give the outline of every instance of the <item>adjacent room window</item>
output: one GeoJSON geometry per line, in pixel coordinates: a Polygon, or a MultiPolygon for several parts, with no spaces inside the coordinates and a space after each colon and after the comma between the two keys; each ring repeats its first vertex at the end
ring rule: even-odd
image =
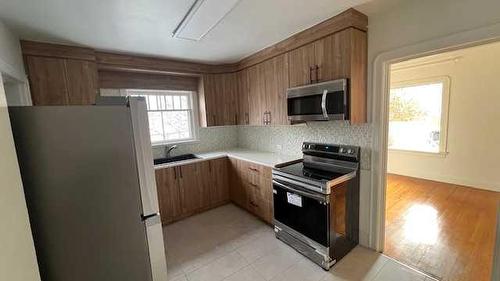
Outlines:
{"type": "Polygon", "coordinates": [[[449,79],[446,77],[437,78],[398,83],[392,85],[390,92],[389,117],[389,149],[433,153],[446,153],[446,138],[448,115],[449,85],[449,79]]]}
{"type": "Polygon", "coordinates": [[[141,96],[146,99],[149,121],[151,140],[152,144],[169,144],[192,141],[196,140],[196,122],[193,102],[193,92],[187,91],[148,90],[126,90],[127,95],[134,96],[141,96]]]}

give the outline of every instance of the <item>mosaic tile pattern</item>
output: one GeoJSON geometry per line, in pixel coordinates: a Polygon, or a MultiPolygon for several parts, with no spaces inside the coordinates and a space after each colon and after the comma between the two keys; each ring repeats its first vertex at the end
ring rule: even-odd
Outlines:
{"type": "MultiPolygon", "coordinates": [[[[225,126],[221,127],[199,128],[199,141],[194,143],[184,144],[179,144],[177,149],[172,152],[173,155],[188,153],[196,153],[225,150],[225,149],[237,147],[238,145],[237,141],[238,139],[237,135],[238,131],[236,126],[225,126]]],[[[165,146],[155,146],[153,149],[153,158],[159,158],[164,157],[165,146]]]]}
{"type": "Polygon", "coordinates": [[[304,141],[338,144],[356,145],[361,147],[361,169],[370,170],[370,161],[372,134],[371,124],[351,125],[347,122],[341,121],[331,121],[329,122],[313,122],[305,124],[285,126],[238,126],[238,147],[263,151],[276,152],[291,155],[301,156],[301,146],[304,141]]]}

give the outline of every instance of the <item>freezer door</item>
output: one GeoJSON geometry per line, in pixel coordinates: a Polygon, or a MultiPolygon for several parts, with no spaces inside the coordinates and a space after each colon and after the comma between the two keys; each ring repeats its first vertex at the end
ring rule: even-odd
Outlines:
{"type": "Polygon", "coordinates": [[[142,205],[129,109],[125,106],[48,106],[46,107],[31,107],[9,108],[13,132],[23,183],[40,271],[43,280],[60,281],[107,281],[111,280],[130,281],[152,281],[149,236],[142,217],[142,205]]]}
{"type": "Polygon", "coordinates": [[[153,281],[167,281],[167,271],[163,233],[161,221],[160,216],[157,215],[149,218],[145,221],[150,257],[151,266],[153,281]]]}
{"type": "Polygon", "coordinates": [[[159,214],[159,210],[156,185],[153,164],[152,147],[150,138],[148,118],[145,99],[141,97],[130,97],[129,102],[133,132],[135,153],[137,161],[137,164],[143,212],[143,216],[150,216],[155,214],[159,214]]]}

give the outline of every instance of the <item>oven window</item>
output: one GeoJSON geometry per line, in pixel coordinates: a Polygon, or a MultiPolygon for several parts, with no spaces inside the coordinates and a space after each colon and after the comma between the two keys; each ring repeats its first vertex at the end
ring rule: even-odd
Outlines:
{"type": "Polygon", "coordinates": [[[323,204],[315,199],[310,198],[296,194],[277,185],[273,183],[273,188],[275,191],[273,198],[274,208],[274,218],[278,221],[314,241],[327,247],[329,246],[329,234],[328,236],[329,215],[328,206],[323,204]],[[299,199],[300,204],[295,203],[290,203],[288,193],[294,194],[291,196],[299,199]]]}

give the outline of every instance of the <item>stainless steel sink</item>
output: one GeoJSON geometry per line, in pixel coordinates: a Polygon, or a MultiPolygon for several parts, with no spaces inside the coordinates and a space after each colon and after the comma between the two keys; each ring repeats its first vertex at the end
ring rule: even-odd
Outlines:
{"type": "Polygon", "coordinates": [[[179,155],[171,157],[154,159],[154,165],[176,162],[181,161],[192,159],[197,159],[201,158],[193,154],[181,154],[183,155],[179,155]]]}

